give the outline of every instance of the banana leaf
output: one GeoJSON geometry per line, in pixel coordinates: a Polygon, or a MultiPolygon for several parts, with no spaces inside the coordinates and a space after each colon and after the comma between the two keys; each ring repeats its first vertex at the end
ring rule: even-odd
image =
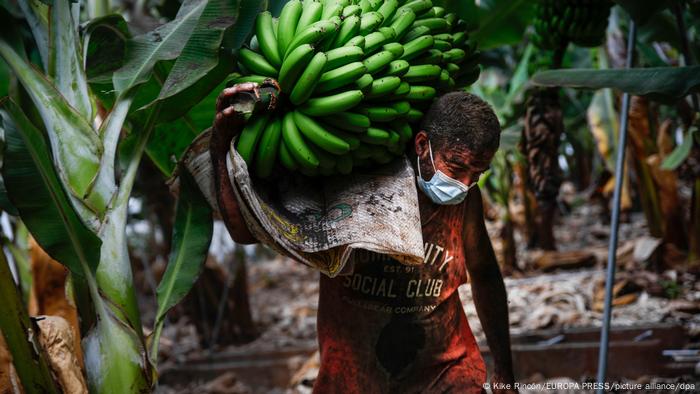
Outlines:
{"type": "Polygon", "coordinates": [[[48,25],[49,21],[47,5],[37,0],[20,0],[18,3],[31,30],[39,53],[44,66],[44,70],[47,71],[49,62],[49,36],[48,25]]]}
{"type": "MultiPolygon", "coordinates": [[[[75,110],[56,89],[50,81],[16,53],[4,39],[0,38],[0,57],[4,58],[10,68],[29,94],[40,114],[49,135],[53,156],[58,168],[59,175],[77,198],[81,199],[90,194],[99,167],[101,143],[88,121],[75,110]]],[[[98,196],[87,202],[95,212],[103,212],[109,196],[98,196]]]]}
{"type": "Polygon", "coordinates": [[[207,4],[207,0],[186,0],[182,5],[177,15],[176,19],[158,27],[152,31],[134,37],[127,42],[126,51],[126,58],[123,66],[114,73],[113,82],[116,92],[120,94],[133,87],[142,84],[148,80],[156,63],[165,60],[171,60],[177,58],[181,53],[207,4]]]}
{"type": "Polygon", "coordinates": [[[82,46],[83,48],[83,57],[88,79],[90,83],[98,83],[111,82],[111,73],[123,66],[127,40],[131,37],[127,24],[123,17],[117,14],[113,14],[92,20],[82,26],[83,36],[82,46]]]}
{"type": "Polygon", "coordinates": [[[2,174],[11,202],[18,211],[25,224],[39,245],[54,259],[67,266],[72,273],[78,276],[85,277],[94,273],[99,260],[101,243],[97,235],[88,229],[73,208],[68,196],[62,186],[51,160],[51,153],[40,130],[33,126],[15,103],[5,98],[0,104],[0,113],[5,134],[5,148],[2,174]]]}
{"type": "Polygon", "coordinates": [[[667,170],[674,170],[680,166],[690,154],[694,143],[700,144],[700,130],[696,127],[692,127],[684,138],[683,142],[675,148],[663,162],[660,169],[667,170]]]}
{"type": "Polygon", "coordinates": [[[689,94],[700,90],[700,66],[691,66],[687,67],[666,67],[598,70],[594,69],[558,69],[539,72],[533,76],[532,80],[535,84],[543,86],[554,86],[595,89],[606,88],[614,88],[633,95],[648,96],[652,99],[667,102],[679,99],[689,94]]]}
{"type": "Polygon", "coordinates": [[[172,247],[167,268],[157,290],[158,307],[155,322],[154,333],[151,339],[151,359],[157,359],[158,343],[166,314],[174,306],[189,292],[199,276],[206,258],[213,231],[212,211],[209,205],[192,176],[184,168],[179,175],[179,196],[176,208],[176,214],[173,233],[172,247]]]}
{"type": "Polygon", "coordinates": [[[49,12],[51,21],[50,26],[50,35],[49,62],[47,75],[52,79],[55,87],[64,97],[68,103],[80,113],[85,119],[92,120],[93,116],[92,109],[85,72],[83,68],[83,63],[77,29],[77,23],[73,16],[73,7],[79,7],[79,3],[73,4],[68,0],[54,0],[49,12]]]}
{"type": "MultiPolygon", "coordinates": [[[[19,292],[16,287],[4,254],[0,249],[0,298],[3,304],[3,311],[0,315],[0,335],[5,336],[5,342],[12,356],[16,372],[26,392],[54,393],[58,394],[60,391],[54,381],[44,354],[36,351],[42,348],[35,342],[37,337],[32,335],[33,329],[32,325],[19,292]]],[[[12,392],[11,388],[8,392],[12,392]]]]}

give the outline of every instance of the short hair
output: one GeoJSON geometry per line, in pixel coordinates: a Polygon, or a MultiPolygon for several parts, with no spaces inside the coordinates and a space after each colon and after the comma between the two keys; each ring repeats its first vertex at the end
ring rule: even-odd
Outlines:
{"type": "Polygon", "coordinates": [[[466,149],[472,152],[482,152],[487,151],[494,152],[498,149],[501,129],[498,119],[490,105],[475,95],[462,91],[446,93],[435,100],[424,117],[420,128],[426,131],[433,147],[438,146],[442,147],[455,146],[466,149]]]}

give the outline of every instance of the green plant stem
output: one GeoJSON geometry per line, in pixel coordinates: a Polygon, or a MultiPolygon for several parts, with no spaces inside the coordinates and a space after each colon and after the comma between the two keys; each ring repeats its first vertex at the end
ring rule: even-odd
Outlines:
{"type": "Polygon", "coordinates": [[[12,356],[15,369],[26,392],[38,392],[51,394],[60,392],[53,379],[43,352],[37,354],[36,349],[41,349],[40,345],[33,341],[37,333],[32,329],[32,325],[23,303],[15,285],[4,254],[0,250],[0,299],[3,305],[3,311],[0,315],[0,335],[3,335],[12,356]]]}

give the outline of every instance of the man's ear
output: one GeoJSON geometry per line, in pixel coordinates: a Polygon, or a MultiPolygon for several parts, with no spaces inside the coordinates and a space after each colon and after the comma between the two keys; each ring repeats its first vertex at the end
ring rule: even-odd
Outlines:
{"type": "Polygon", "coordinates": [[[422,159],[424,159],[428,155],[429,145],[428,141],[429,141],[426,131],[420,130],[416,135],[414,139],[414,143],[416,155],[422,159]]]}

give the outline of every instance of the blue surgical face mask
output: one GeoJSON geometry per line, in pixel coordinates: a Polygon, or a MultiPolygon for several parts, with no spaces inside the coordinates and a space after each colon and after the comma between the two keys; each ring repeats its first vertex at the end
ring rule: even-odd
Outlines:
{"type": "Polygon", "coordinates": [[[422,178],[420,170],[420,158],[417,156],[417,165],[418,171],[417,182],[420,189],[435,203],[441,205],[453,205],[461,203],[466,197],[470,188],[477,183],[468,186],[459,181],[448,176],[441,171],[436,169],[434,164],[431,145],[429,140],[429,150],[431,162],[435,172],[430,180],[426,181],[422,178]]]}

